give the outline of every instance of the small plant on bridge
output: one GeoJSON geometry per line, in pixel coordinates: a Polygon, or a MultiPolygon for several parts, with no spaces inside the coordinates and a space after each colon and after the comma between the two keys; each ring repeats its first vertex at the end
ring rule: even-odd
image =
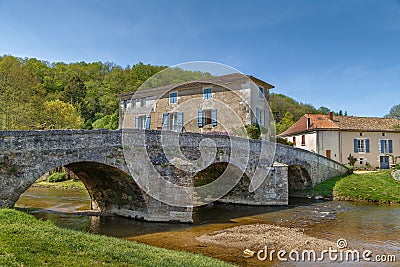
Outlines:
{"type": "Polygon", "coordinates": [[[53,183],[60,182],[67,180],[68,177],[67,177],[66,173],[62,172],[56,172],[52,174],[48,177],[48,181],[53,183]]]}

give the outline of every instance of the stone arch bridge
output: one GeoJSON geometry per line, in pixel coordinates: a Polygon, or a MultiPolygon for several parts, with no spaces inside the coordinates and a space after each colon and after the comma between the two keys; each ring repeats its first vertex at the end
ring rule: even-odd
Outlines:
{"type": "MultiPolygon", "coordinates": [[[[64,166],[75,173],[83,182],[95,206],[102,212],[109,213],[151,221],[169,221],[192,222],[192,207],[180,207],[169,205],[155,199],[140,188],[129,173],[124,157],[121,130],[114,131],[104,130],[53,130],[49,131],[0,131],[0,207],[13,207],[20,196],[42,175],[58,167],[64,166]]],[[[328,178],[345,174],[348,169],[337,162],[308,151],[277,144],[274,161],[284,164],[276,164],[264,167],[266,178],[258,189],[253,192],[246,190],[234,188],[224,197],[220,201],[232,203],[259,205],[286,205],[288,201],[288,165],[300,166],[308,174],[311,184],[316,184],[328,178]]],[[[146,148],[152,163],[166,178],[173,179],[176,184],[193,186],[194,182],[193,173],[184,173],[171,166],[158,143],[162,133],[158,131],[146,131],[146,148]]],[[[212,139],[220,154],[216,156],[212,164],[219,164],[227,161],[232,137],[217,135],[206,135],[195,133],[181,133],[179,137],[181,149],[190,155],[199,155],[199,143],[206,138],[212,139]]],[[[237,144],[245,143],[250,144],[250,155],[248,164],[242,169],[249,178],[261,162],[259,158],[260,153],[261,141],[235,138],[237,144]]],[[[168,188],[159,188],[159,195],[168,194],[168,188]]],[[[132,130],[129,134],[134,137],[140,134],[138,130],[132,130]]],[[[237,186],[249,186],[244,181],[243,176],[237,186]]],[[[139,149],[133,146],[132,150],[139,149]]]]}

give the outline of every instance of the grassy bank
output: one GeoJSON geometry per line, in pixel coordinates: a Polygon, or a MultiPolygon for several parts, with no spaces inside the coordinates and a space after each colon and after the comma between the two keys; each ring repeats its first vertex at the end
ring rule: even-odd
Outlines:
{"type": "Polygon", "coordinates": [[[8,209],[0,209],[0,266],[93,266],[97,265],[118,266],[233,266],[227,263],[200,255],[183,252],[172,251],[154,247],[135,242],[102,236],[60,228],[49,222],[40,221],[32,216],[19,211],[8,209]]]}
{"type": "Polygon", "coordinates": [[[337,200],[362,201],[389,203],[400,203],[400,183],[392,178],[389,171],[379,171],[379,172],[356,174],[352,174],[347,176],[331,178],[322,183],[317,185],[313,188],[305,191],[305,194],[314,196],[319,195],[326,197],[333,196],[337,200]]]}
{"type": "Polygon", "coordinates": [[[390,174],[390,171],[381,171],[381,172],[358,174],[352,174],[337,181],[333,189],[335,199],[341,200],[362,201],[366,201],[386,203],[400,203],[400,182],[393,179],[390,174]]]}
{"type": "Polygon", "coordinates": [[[78,190],[87,190],[82,182],[83,181],[71,179],[69,180],[58,182],[49,182],[46,180],[40,180],[33,184],[34,187],[53,188],[61,189],[78,190]]]}

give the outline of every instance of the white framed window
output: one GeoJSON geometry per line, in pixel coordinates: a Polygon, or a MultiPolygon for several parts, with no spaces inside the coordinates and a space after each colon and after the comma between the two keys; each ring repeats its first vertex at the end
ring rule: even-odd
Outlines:
{"type": "Polygon", "coordinates": [[[170,104],[174,104],[177,103],[178,93],[179,92],[170,92],[169,95],[169,102],[170,104]]]}
{"type": "Polygon", "coordinates": [[[360,152],[365,153],[366,151],[366,140],[364,139],[358,139],[357,142],[358,152],[360,152]]]}
{"type": "Polygon", "coordinates": [[[381,139],[380,142],[380,153],[393,153],[393,141],[388,139],[381,139]]]}
{"type": "Polygon", "coordinates": [[[204,88],[203,91],[203,99],[211,99],[212,97],[212,88],[204,88]]]}
{"type": "Polygon", "coordinates": [[[174,112],[172,113],[164,113],[162,119],[162,128],[163,130],[174,131],[182,131],[183,127],[183,112],[174,112]]]}
{"type": "Polygon", "coordinates": [[[362,165],[365,163],[365,162],[364,158],[359,158],[359,164],[362,165]]]}
{"type": "Polygon", "coordinates": [[[135,117],[135,122],[134,128],[137,129],[150,129],[150,116],[148,115],[143,115],[135,117]]]}

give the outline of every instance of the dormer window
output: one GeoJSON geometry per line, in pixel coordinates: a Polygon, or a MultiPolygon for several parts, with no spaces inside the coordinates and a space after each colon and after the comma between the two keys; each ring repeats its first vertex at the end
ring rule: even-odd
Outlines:
{"type": "Polygon", "coordinates": [[[169,95],[169,103],[171,104],[173,104],[177,103],[178,92],[171,92],[169,95]]]}
{"type": "Polygon", "coordinates": [[[212,88],[204,88],[203,91],[203,99],[211,99],[212,97],[212,88]]]}
{"type": "Polygon", "coordinates": [[[260,98],[264,99],[265,97],[265,91],[263,87],[259,87],[259,98],[260,98]]]}

